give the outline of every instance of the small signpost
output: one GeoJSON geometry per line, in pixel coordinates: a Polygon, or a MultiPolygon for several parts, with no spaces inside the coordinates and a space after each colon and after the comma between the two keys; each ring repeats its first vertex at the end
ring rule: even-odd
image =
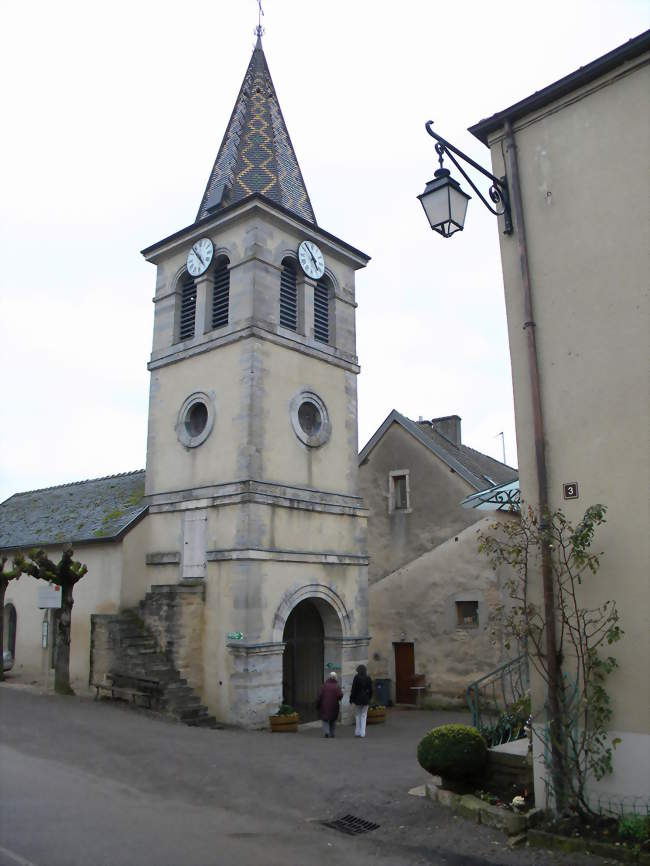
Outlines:
{"type": "Polygon", "coordinates": [[[56,609],[61,608],[61,587],[56,584],[50,584],[46,586],[38,588],[38,605],[39,609],[56,609]]]}
{"type": "Polygon", "coordinates": [[[241,632],[228,632],[227,635],[227,639],[230,640],[242,640],[243,638],[243,633],[241,632]]]}

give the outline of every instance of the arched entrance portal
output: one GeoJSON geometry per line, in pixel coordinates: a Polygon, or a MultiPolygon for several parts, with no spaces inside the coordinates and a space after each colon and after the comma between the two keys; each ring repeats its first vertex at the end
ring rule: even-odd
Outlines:
{"type": "Polygon", "coordinates": [[[298,710],[302,722],[315,720],[318,716],[315,701],[324,676],[324,642],[325,632],[322,618],[315,603],[310,600],[303,600],[293,609],[286,621],[283,636],[285,644],[283,655],[283,701],[298,710]]]}

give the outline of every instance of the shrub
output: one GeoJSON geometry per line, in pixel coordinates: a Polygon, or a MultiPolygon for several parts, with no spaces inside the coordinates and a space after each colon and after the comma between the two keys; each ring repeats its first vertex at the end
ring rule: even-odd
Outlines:
{"type": "Polygon", "coordinates": [[[481,772],[487,760],[487,748],[484,740],[480,733],[472,727],[458,724],[447,724],[434,729],[425,735],[418,745],[417,754],[418,761],[425,770],[451,780],[469,779],[481,772]]]}
{"type": "Polygon", "coordinates": [[[621,816],[618,825],[618,832],[621,837],[636,843],[646,843],[650,837],[650,816],[636,815],[621,816]]]}
{"type": "Polygon", "coordinates": [[[294,708],[286,704],[281,704],[275,715],[281,716],[292,715],[296,712],[294,708]]]}

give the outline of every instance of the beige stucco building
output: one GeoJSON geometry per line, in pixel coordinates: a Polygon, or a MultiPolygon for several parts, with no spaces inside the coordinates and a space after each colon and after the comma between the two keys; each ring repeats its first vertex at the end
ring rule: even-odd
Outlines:
{"type": "MultiPolygon", "coordinates": [[[[151,587],[185,613],[174,624],[147,601],[138,608],[146,624],[213,714],[222,721],[250,727],[261,725],[283,700],[297,707],[305,720],[314,716],[315,693],[329,670],[338,669],[347,688],[358,663],[368,660],[366,517],[358,482],[355,307],[355,271],[368,263],[367,256],[317,224],[258,38],[194,223],[142,251],[156,269],[146,476],[138,523],[114,538],[92,536],[86,548],[87,527],[35,532],[29,543],[73,542],[77,556],[88,563],[89,573],[75,590],[72,675],[78,680],[102,677],[112,665],[114,615],[139,603],[151,587]]],[[[44,664],[37,622],[43,615],[33,604],[34,581],[24,576],[10,594],[18,609],[17,664],[36,668],[44,664]]],[[[0,548],[14,549],[23,542],[9,531],[0,538],[0,548]]],[[[14,497],[2,505],[4,515],[26,506],[14,497]]]]}
{"type": "Polygon", "coordinates": [[[493,570],[486,558],[479,553],[477,532],[496,520],[518,519],[506,505],[501,512],[464,507],[463,501],[487,489],[517,481],[518,471],[462,443],[460,417],[455,415],[416,422],[393,410],[360,452],[359,463],[362,496],[368,508],[370,653],[369,670],[374,677],[390,680],[390,699],[399,703],[464,703],[467,685],[497,668],[508,657],[501,631],[500,605],[505,601],[503,569],[493,570]]]}
{"type": "MultiPolygon", "coordinates": [[[[513,130],[528,251],[533,323],[528,323],[523,303],[519,250],[520,224],[512,236],[500,235],[513,378],[522,500],[537,504],[538,478],[534,451],[533,412],[525,327],[535,327],[550,508],[561,507],[572,521],[578,521],[587,506],[600,502],[608,506],[607,523],[598,531],[595,547],[603,552],[600,571],[581,586],[582,600],[589,608],[615,598],[625,638],[612,649],[620,667],[607,681],[614,709],[611,735],[622,739],[614,754],[614,774],[593,787],[627,803],[647,801],[650,796],[650,687],[647,674],[650,646],[650,608],[649,509],[648,276],[650,272],[650,191],[649,176],[650,132],[650,33],[645,33],[583,68],[473,127],[471,131],[490,148],[495,175],[507,174],[514,195],[512,169],[503,159],[508,154],[507,123],[513,130]],[[565,499],[565,484],[577,485],[578,499],[565,499]]],[[[536,692],[535,711],[541,719],[544,694],[536,692]]],[[[544,796],[542,772],[537,777],[538,799],[544,796]]]]}

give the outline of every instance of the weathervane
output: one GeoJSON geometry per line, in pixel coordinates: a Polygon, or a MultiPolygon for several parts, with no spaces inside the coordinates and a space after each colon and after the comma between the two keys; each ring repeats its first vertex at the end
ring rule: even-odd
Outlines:
{"type": "Polygon", "coordinates": [[[259,10],[258,15],[258,25],[255,29],[255,32],[259,39],[261,38],[265,31],[261,23],[261,19],[264,15],[262,7],[262,0],[257,0],[259,10]]]}

